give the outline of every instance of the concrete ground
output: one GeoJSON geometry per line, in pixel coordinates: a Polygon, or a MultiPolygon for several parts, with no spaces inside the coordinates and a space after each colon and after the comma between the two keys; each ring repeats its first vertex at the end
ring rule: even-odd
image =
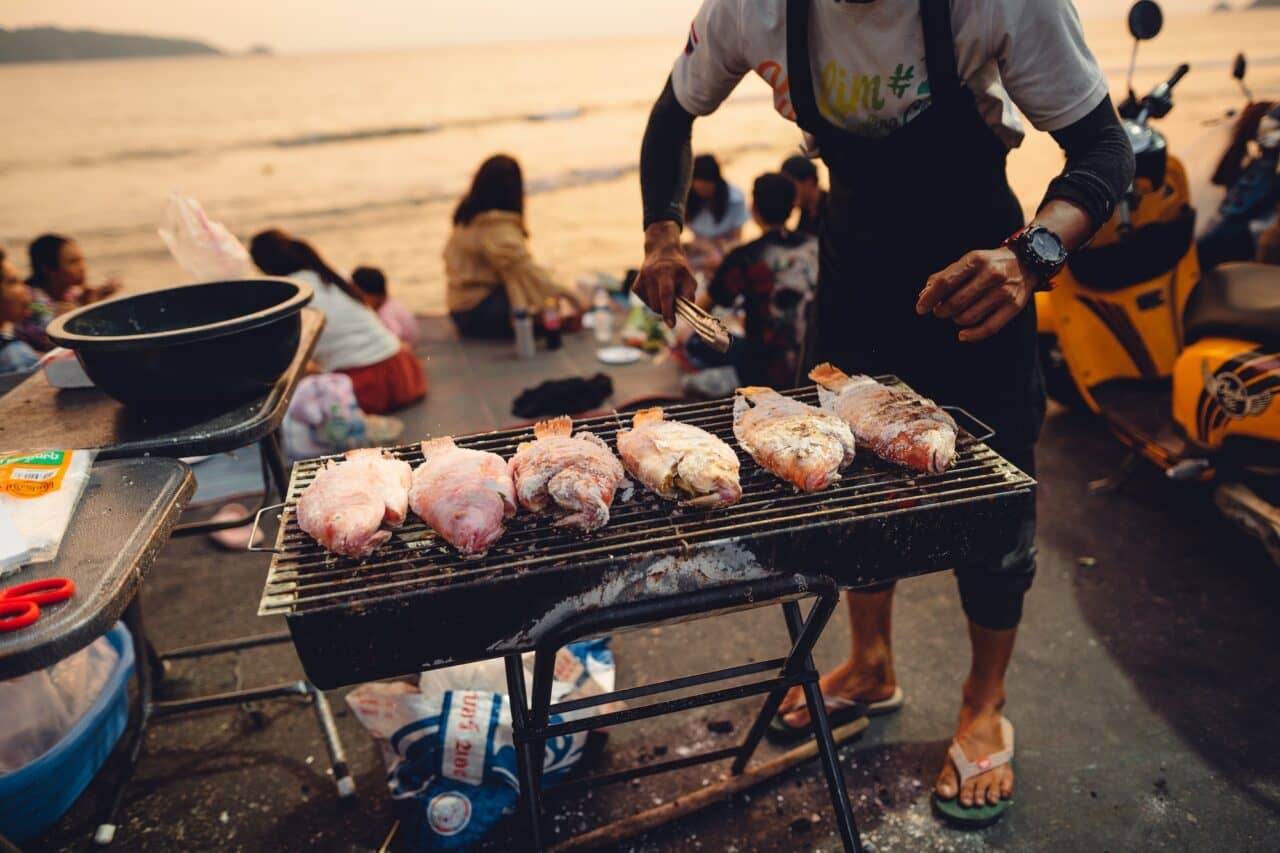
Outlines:
{"type": "MultiPolygon", "coordinates": [[[[1276,668],[1280,575],[1258,546],[1219,519],[1204,493],[1141,472],[1119,495],[1092,497],[1085,486],[1115,468],[1123,451],[1096,422],[1054,410],[1040,446],[1040,564],[1010,675],[1008,713],[1017,728],[1017,802],[1000,824],[978,833],[946,829],[931,816],[928,793],[949,739],[969,653],[953,580],[943,573],[901,583],[894,631],[898,670],[909,704],[840,751],[841,762],[863,836],[881,851],[1262,851],[1280,849],[1280,675],[1276,668]]],[[[311,709],[291,700],[200,713],[155,724],[127,795],[116,850],[377,851],[394,823],[379,751],[346,709],[339,690],[330,694],[360,792],[353,803],[338,802],[311,709]]],[[[172,541],[146,582],[143,598],[150,634],[161,649],[218,638],[277,630],[283,621],[255,616],[267,564],[262,555],[221,553],[204,539],[172,541]]],[[[618,848],[637,851],[785,851],[838,849],[822,774],[814,764],[618,848]]],[[[429,403],[405,416],[410,434],[481,429],[512,422],[508,401],[535,379],[594,372],[582,341],[551,362],[499,363],[506,349],[464,350],[439,335],[423,344],[433,389],[429,403]]],[[[624,687],[779,654],[786,634],[777,610],[760,610],[709,621],[651,629],[615,637],[619,684],[624,687]]],[[[656,753],[728,745],[749,725],[754,703],[744,701],[614,730],[602,764],[610,768],[650,760],[656,753]],[[716,734],[706,727],[709,720],[732,722],[732,734],[716,734]]],[[[717,764],[594,792],[561,805],[553,823],[562,836],[648,807],[718,777],[717,764]]],[[[289,645],[176,664],[164,695],[181,696],[296,678],[301,672],[289,645]]],[[[64,820],[28,849],[86,850],[99,810],[117,785],[120,750],[64,820]]],[[[619,388],[610,406],[644,391],[671,391],[675,371],[653,365],[609,370],[619,388]]],[[[847,649],[848,627],[838,613],[817,649],[820,666],[836,664],[847,649]]],[[[513,850],[517,837],[500,828],[485,849],[513,850]]]]}

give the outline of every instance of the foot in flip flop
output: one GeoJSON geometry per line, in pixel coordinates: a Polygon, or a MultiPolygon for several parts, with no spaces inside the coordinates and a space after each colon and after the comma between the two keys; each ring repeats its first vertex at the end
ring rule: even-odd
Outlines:
{"type": "Polygon", "coordinates": [[[963,708],[956,736],[949,748],[947,758],[935,784],[934,807],[949,821],[957,825],[974,828],[990,825],[1000,818],[1012,801],[1014,785],[1013,756],[1014,752],[1013,727],[1003,716],[999,707],[963,708]]]}
{"type": "MultiPolygon", "coordinates": [[[[847,721],[850,714],[855,716],[883,714],[898,710],[904,702],[903,693],[897,685],[893,672],[886,669],[859,669],[847,661],[819,679],[829,717],[835,726],[847,721]]],[[[797,738],[808,736],[813,729],[802,689],[796,686],[786,695],[770,730],[773,735],[792,734],[797,738]]]]}

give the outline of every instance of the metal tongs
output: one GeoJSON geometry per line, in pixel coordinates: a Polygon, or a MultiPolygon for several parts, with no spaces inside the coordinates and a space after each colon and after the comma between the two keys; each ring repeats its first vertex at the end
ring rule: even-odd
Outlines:
{"type": "Polygon", "coordinates": [[[716,351],[723,353],[729,349],[730,343],[730,334],[723,322],[688,300],[682,297],[677,297],[675,301],[676,313],[690,324],[694,331],[716,351]]]}

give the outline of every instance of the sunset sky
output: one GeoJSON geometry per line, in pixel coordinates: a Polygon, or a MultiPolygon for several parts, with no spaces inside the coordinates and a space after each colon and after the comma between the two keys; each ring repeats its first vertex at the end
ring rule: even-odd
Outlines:
{"type": "MultiPolygon", "coordinates": [[[[0,26],[10,27],[48,24],[195,37],[235,51],[260,42],[282,51],[351,50],[476,42],[673,34],[675,39],[700,4],[700,0],[643,0],[629,4],[594,0],[533,0],[519,4],[510,0],[467,0],[460,3],[432,0],[172,0],[3,0],[0,26]]],[[[1076,0],[1082,16],[1120,15],[1129,5],[1119,0],[1076,0]]],[[[1164,0],[1162,6],[1170,13],[1208,10],[1211,0],[1164,0]]]]}

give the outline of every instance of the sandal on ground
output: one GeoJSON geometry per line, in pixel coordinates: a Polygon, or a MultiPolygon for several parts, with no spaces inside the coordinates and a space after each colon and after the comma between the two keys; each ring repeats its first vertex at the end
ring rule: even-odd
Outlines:
{"type": "Polygon", "coordinates": [[[1014,751],[1014,730],[1009,721],[1002,717],[1001,724],[1003,741],[1006,745],[1004,749],[973,762],[964,753],[959,744],[953,741],[947,754],[956,769],[959,779],[956,798],[944,799],[935,790],[932,800],[935,811],[949,823],[959,828],[977,829],[989,826],[998,821],[1013,803],[1012,798],[1002,799],[993,805],[984,803],[980,805],[964,806],[959,801],[959,792],[967,781],[1000,766],[1013,763],[1014,751]]]}
{"type": "MultiPolygon", "coordinates": [[[[895,687],[893,693],[885,699],[871,702],[865,702],[833,696],[823,696],[824,704],[830,724],[834,728],[865,716],[878,716],[898,711],[903,706],[905,699],[901,687],[895,687]]],[[[812,736],[814,728],[811,720],[800,726],[793,726],[785,721],[786,714],[779,713],[774,716],[767,731],[767,736],[770,741],[777,744],[789,744],[812,736]]],[[[800,709],[796,708],[786,713],[789,714],[800,709]]]]}

